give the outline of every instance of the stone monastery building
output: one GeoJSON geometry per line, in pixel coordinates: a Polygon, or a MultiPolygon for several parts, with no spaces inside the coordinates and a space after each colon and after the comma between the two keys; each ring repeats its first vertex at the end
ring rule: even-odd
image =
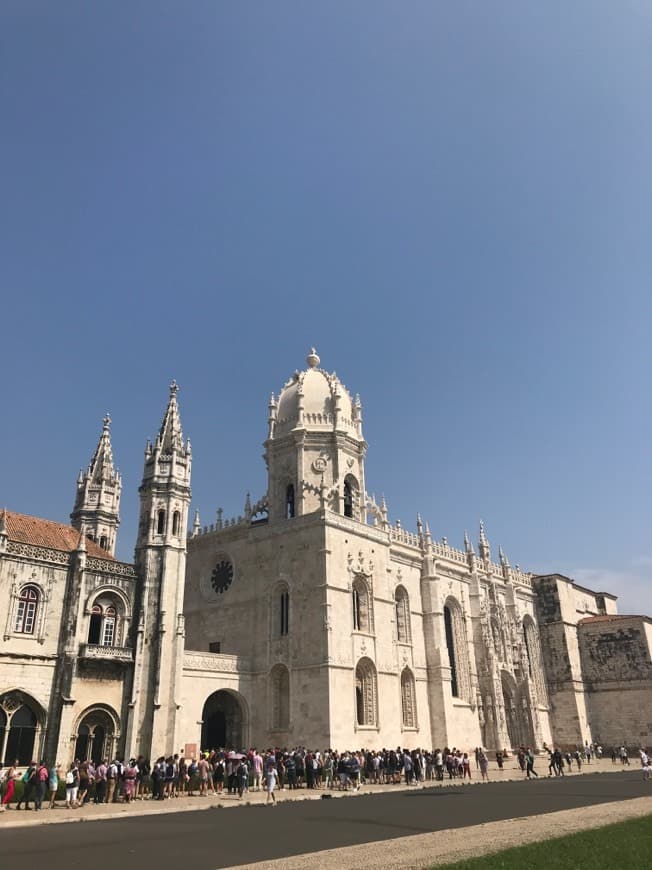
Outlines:
{"type": "Polygon", "coordinates": [[[192,450],[183,437],[174,382],[158,436],[146,446],[140,496],[140,516],[134,565],[114,559],[122,483],[113,463],[108,417],[89,467],[79,476],[70,526],[5,510],[0,517],[0,760],[56,759],[148,756],[219,747],[307,746],[316,748],[461,747],[573,746],[593,741],[608,745],[652,743],[652,620],[641,616],[617,616],[615,596],[586,590],[562,575],[534,576],[511,566],[501,549],[495,562],[482,523],[476,547],[466,535],[463,551],[435,539],[419,519],[415,533],[389,521],[386,503],[376,504],[367,494],[361,405],[334,374],[326,373],[313,349],[304,371],[296,372],[269,403],[265,449],[269,490],[257,503],[246,502],[243,516],[202,528],[197,517],[188,533],[192,450]]]}

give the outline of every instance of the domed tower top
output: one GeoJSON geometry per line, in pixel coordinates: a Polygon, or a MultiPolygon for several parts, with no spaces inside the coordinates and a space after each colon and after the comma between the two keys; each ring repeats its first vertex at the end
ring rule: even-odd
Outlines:
{"type": "Polygon", "coordinates": [[[364,456],[366,448],[362,433],[362,407],[358,395],[354,399],[334,372],[330,373],[320,368],[320,357],[313,347],[306,359],[307,369],[296,371],[283,387],[277,400],[273,394],[269,402],[268,433],[265,456],[269,472],[270,519],[287,519],[320,509],[331,509],[362,520],[365,514],[364,479],[364,456]]]}
{"type": "Polygon", "coordinates": [[[281,390],[275,410],[274,426],[270,428],[270,438],[277,439],[296,429],[303,429],[307,431],[338,431],[348,434],[357,440],[362,439],[362,425],[361,405],[358,397],[354,400],[334,372],[330,374],[319,367],[320,359],[313,347],[306,359],[308,368],[302,372],[296,371],[281,390]]]}

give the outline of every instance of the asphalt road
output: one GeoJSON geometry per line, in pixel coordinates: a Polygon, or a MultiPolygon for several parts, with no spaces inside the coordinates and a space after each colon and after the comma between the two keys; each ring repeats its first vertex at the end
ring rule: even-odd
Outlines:
{"type": "Polygon", "coordinates": [[[518,817],[652,795],[652,783],[643,781],[639,769],[626,772],[586,775],[564,779],[551,779],[432,789],[418,789],[374,796],[280,803],[277,807],[260,806],[219,809],[113,820],[52,825],[0,831],[0,852],[4,866],[54,870],[77,868],[100,870],[141,870],[149,866],[162,870],[207,870],[263,860],[512,818],[518,823],[518,817]]]}

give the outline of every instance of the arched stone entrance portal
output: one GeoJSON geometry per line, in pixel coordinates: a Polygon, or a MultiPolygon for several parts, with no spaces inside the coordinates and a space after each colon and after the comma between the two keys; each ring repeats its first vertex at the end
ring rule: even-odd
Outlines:
{"type": "Polygon", "coordinates": [[[243,698],[237,693],[229,690],[219,690],[208,697],[204,705],[202,717],[201,750],[209,750],[223,748],[240,750],[245,747],[247,735],[247,722],[246,709],[243,698]]]}

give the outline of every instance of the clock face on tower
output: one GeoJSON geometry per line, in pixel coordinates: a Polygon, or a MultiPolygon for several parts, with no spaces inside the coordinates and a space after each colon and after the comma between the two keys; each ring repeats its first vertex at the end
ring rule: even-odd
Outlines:
{"type": "Polygon", "coordinates": [[[234,571],[232,562],[225,556],[219,557],[211,576],[211,584],[216,593],[222,593],[226,591],[232,583],[234,571]]]}

